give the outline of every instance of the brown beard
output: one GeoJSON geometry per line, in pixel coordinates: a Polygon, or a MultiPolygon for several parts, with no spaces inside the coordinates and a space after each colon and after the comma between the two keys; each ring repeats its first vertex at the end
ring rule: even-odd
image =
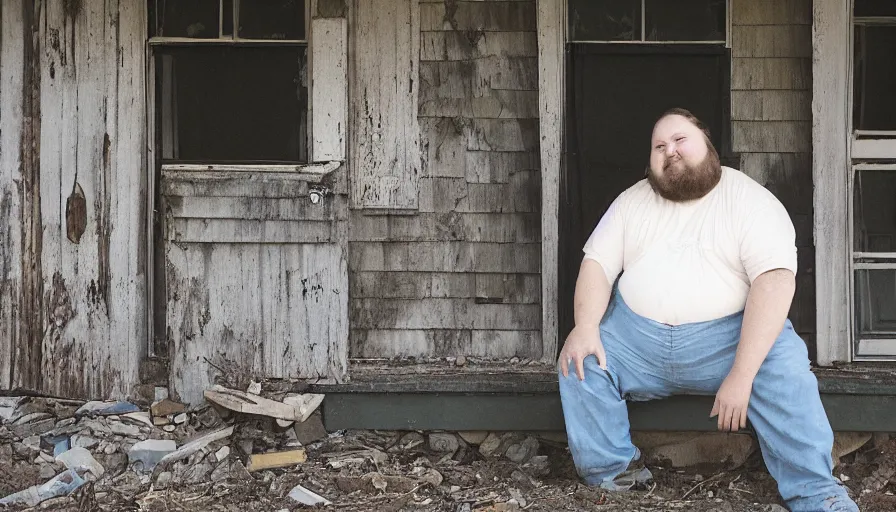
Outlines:
{"type": "Polygon", "coordinates": [[[667,200],[678,202],[690,201],[704,197],[719,183],[722,173],[719,157],[713,145],[707,140],[708,153],[703,161],[693,166],[688,166],[682,159],[671,163],[667,158],[663,164],[663,174],[659,175],[648,165],[647,174],[648,181],[655,192],[667,200]],[[672,165],[680,164],[681,168],[673,169],[672,165]]]}

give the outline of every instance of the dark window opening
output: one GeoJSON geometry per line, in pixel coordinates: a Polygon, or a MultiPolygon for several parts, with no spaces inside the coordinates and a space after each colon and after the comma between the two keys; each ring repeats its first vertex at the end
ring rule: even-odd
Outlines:
{"type": "Polygon", "coordinates": [[[175,46],[161,48],[157,54],[157,106],[160,110],[162,158],[164,162],[297,163],[306,162],[307,119],[306,50],[305,46],[175,46]]]}
{"type": "Polygon", "coordinates": [[[871,252],[896,253],[896,172],[884,170],[859,170],[856,174],[854,185],[853,214],[853,225],[854,250],[858,252],[871,252]]]}
{"type": "Polygon", "coordinates": [[[300,40],[305,39],[305,6],[302,0],[266,0],[264,1],[241,2],[239,17],[239,37],[246,39],[277,39],[300,40]]]}
{"type": "Polygon", "coordinates": [[[623,191],[645,177],[649,162],[650,138],[655,120],[671,107],[682,107],[691,111],[709,127],[713,144],[719,152],[722,164],[736,167],[738,158],[730,152],[730,52],[721,45],[615,45],[582,43],[569,45],[567,55],[567,95],[565,141],[565,164],[561,178],[560,237],[560,293],[559,316],[560,338],[564,339],[574,325],[573,298],[584,243],[613,200],[623,191]]]}
{"type": "Polygon", "coordinates": [[[896,3],[892,0],[854,0],[854,17],[876,17],[885,16],[889,17],[896,16],[896,3]]]}
{"type": "Polygon", "coordinates": [[[854,29],[853,125],[856,130],[888,131],[896,129],[896,57],[896,25],[856,25],[854,29]]]}

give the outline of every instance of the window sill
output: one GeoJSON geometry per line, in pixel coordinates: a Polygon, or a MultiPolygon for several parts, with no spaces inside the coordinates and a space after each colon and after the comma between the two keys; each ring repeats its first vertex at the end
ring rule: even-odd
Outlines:
{"type": "Polygon", "coordinates": [[[168,164],[162,165],[162,172],[191,172],[242,173],[272,173],[288,174],[298,179],[314,183],[318,183],[326,176],[341,167],[342,161],[331,161],[323,163],[295,164],[168,164]]]}

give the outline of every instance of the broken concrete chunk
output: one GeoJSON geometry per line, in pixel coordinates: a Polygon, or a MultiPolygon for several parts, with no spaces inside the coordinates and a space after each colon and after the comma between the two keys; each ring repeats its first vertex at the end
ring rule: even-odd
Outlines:
{"type": "Polygon", "coordinates": [[[135,443],[128,453],[128,458],[131,463],[140,462],[142,471],[150,471],[166,456],[178,449],[174,440],[147,440],[135,443]]]}
{"type": "Polygon", "coordinates": [[[111,432],[116,435],[131,437],[136,437],[140,436],[141,432],[139,428],[135,425],[128,424],[120,422],[113,422],[110,426],[111,432]]]}
{"type": "Polygon", "coordinates": [[[218,462],[220,462],[226,459],[229,455],[231,450],[229,446],[225,446],[221,448],[215,453],[215,457],[218,462]]]}
{"type": "Polygon", "coordinates": [[[154,426],[149,412],[142,411],[140,412],[128,413],[123,415],[122,418],[151,427],[154,426]]]}
{"type": "Polygon", "coordinates": [[[14,434],[18,437],[23,438],[35,435],[43,435],[49,432],[55,428],[55,420],[51,418],[46,418],[31,422],[20,424],[14,424],[11,429],[14,434]]]}
{"type": "Polygon", "coordinates": [[[295,423],[293,427],[298,442],[305,446],[327,437],[327,432],[322,422],[322,418],[319,411],[315,411],[306,421],[295,423]]]}
{"type": "Polygon", "coordinates": [[[252,472],[269,469],[285,467],[303,463],[308,459],[304,449],[297,449],[285,451],[254,454],[249,457],[247,468],[248,472],[252,472]]]}
{"type": "Polygon", "coordinates": [[[70,441],[71,447],[79,447],[89,449],[93,448],[99,444],[99,440],[89,436],[81,434],[75,434],[71,436],[70,441]]]}
{"type": "Polygon", "coordinates": [[[55,460],[65,465],[68,469],[77,471],[79,474],[88,471],[93,474],[95,480],[100,480],[105,472],[105,468],[95,459],[88,450],[82,447],[75,447],[63,453],[55,458],[55,460]]]}
{"type": "Polygon", "coordinates": [[[319,495],[300,485],[296,485],[287,496],[299,503],[310,506],[314,506],[318,504],[322,504],[326,506],[331,505],[332,503],[319,495]]]}

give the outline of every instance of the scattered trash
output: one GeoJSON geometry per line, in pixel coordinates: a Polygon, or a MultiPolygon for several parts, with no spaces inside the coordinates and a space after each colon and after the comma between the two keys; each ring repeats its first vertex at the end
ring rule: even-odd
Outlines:
{"type": "Polygon", "coordinates": [[[134,444],[128,452],[129,463],[140,462],[142,471],[152,471],[155,467],[163,458],[178,449],[174,440],[146,440],[134,444]]]}
{"type": "Polygon", "coordinates": [[[61,462],[67,468],[82,473],[87,471],[93,474],[95,480],[100,480],[105,472],[105,468],[95,459],[87,449],[81,447],[77,447],[69,450],[56,457],[56,461],[61,462]]]}
{"type": "Polygon", "coordinates": [[[294,500],[305,505],[314,506],[318,504],[322,504],[326,506],[333,504],[328,500],[300,485],[296,485],[287,496],[294,500]]]}
{"type": "Polygon", "coordinates": [[[232,435],[234,430],[234,426],[229,426],[197,438],[185,444],[176,450],[168,454],[159,461],[159,464],[168,464],[187,457],[209,445],[212,442],[226,438],[232,435]]]}
{"type": "Polygon", "coordinates": [[[85,480],[75,471],[70,469],[59,474],[40,486],[34,486],[6,497],[0,500],[0,505],[24,505],[33,507],[51,498],[68,495],[85,483],[85,480]]]}
{"type": "Polygon", "coordinates": [[[252,414],[293,421],[305,421],[323,399],[323,395],[297,395],[293,397],[287,397],[290,403],[279,402],[244,392],[230,389],[219,386],[214,386],[210,389],[205,391],[205,398],[210,401],[220,406],[233,411],[246,414],[252,414]]]}

